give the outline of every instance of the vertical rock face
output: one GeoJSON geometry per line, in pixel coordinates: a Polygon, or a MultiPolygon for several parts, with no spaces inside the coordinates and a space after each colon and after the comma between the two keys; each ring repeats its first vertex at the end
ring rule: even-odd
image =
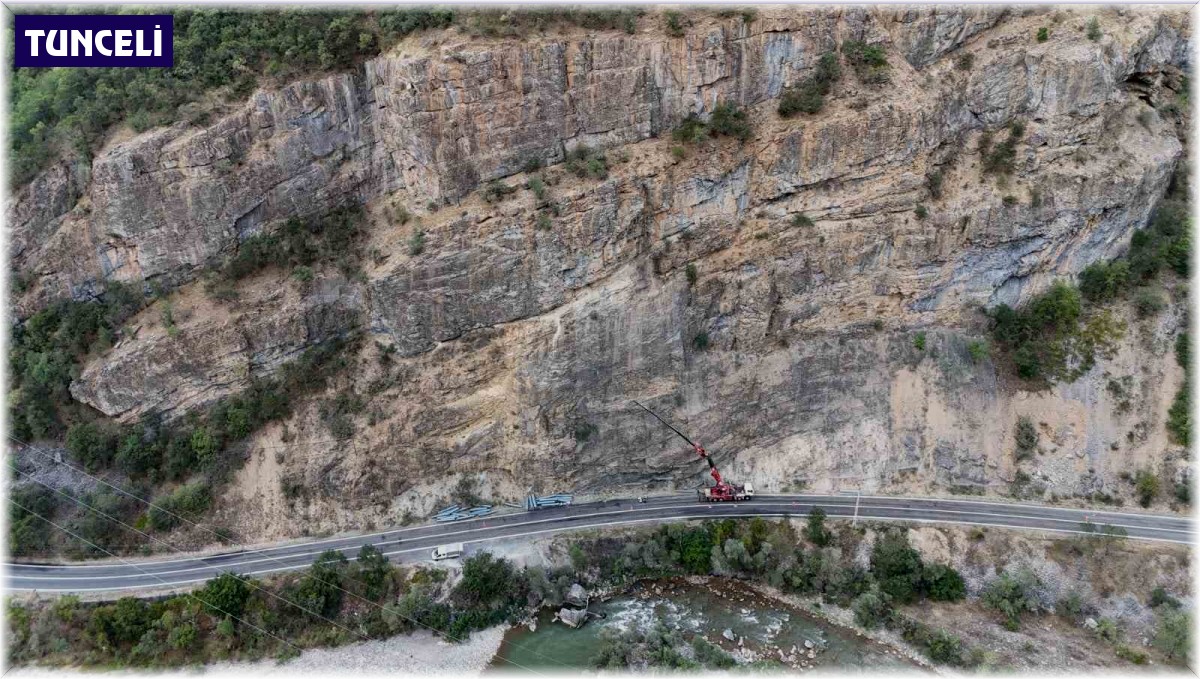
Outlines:
{"type": "MultiPolygon", "coordinates": [[[[1163,439],[1150,437],[1123,456],[1106,447],[1127,429],[1095,392],[1098,375],[1044,397],[1016,394],[990,363],[969,360],[965,338],[978,333],[978,307],[1021,302],[1054,280],[1121,252],[1162,196],[1182,149],[1174,123],[1160,113],[1178,88],[1190,30],[1185,13],[1103,12],[1104,37],[1092,42],[1081,31],[1088,13],[939,7],[760,12],[753,21],[699,17],[683,39],[644,26],[635,34],[562,34],[509,42],[438,33],[367,63],[358,71],[257,92],[241,110],[203,129],[179,124],[109,145],[88,168],[55,167],[18,193],[8,208],[17,267],[35,283],[17,305],[20,313],[56,297],[94,295],[106,280],[160,280],[184,288],[177,308],[194,312],[175,337],[147,326],[87,365],[71,393],[108,415],[131,419],[150,409],[177,415],[245,385],[306,346],[361,322],[379,346],[395,348],[394,367],[355,376],[379,384],[370,406],[381,413],[332,459],[320,447],[291,454],[281,468],[255,466],[243,480],[245,497],[278,510],[261,514],[262,528],[323,516],[343,526],[458,472],[487,472],[501,491],[534,486],[600,491],[696,477],[694,461],[627,405],[632,397],[662,409],[727,459],[731,473],[765,488],[996,486],[1007,474],[1012,420],[1038,403],[1057,442],[1054,488],[1070,494],[1101,486],[1163,439]],[[313,292],[259,279],[232,311],[199,298],[196,276],[246,238],[291,217],[320,213],[349,200],[368,203],[373,257],[360,280],[323,274],[313,292]],[[848,39],[878,44],[889,57],[889,85],[864,85],[848,65],[821,113],[784,120],[775,111],[780,92],[810,75],[819,57],[848,39]],[[755,133],[745,144],[717,138],[674,158],[669,133],[688,114],[706,117],[720,101],[745,106],[755,133]],[[547,202],[525,192],[484,204],[475,190],[497,178],[518,185],[533,160],[549,166],[547,202]],[[1012,122],[1025,126],[1006,179],[981,173],[981,135],[1003,141],[1012,122]],[[608,176],[579,179],[556,165],[580,144],[607,151],[608,176]],[[307,515],[287,511],[277,488],[280,474],[301,474],[314,490],[307,515]],[[421,214],[425,251],[409,251],[413,225],[391,223],[393,203],[421,214]],[[913,353],[910,328],[927,327],[937,355],[913,353]],[[1033,40],[1039,26],[1054,26],[1051,42],[1033,40]]],[[[1123,357],[1122,369],[1173,386],[1169,317],[1143,361],[1123,357]]],[[[1138,416],[1161,423],[1164,403],[1151,398],[1138,416]]]]}

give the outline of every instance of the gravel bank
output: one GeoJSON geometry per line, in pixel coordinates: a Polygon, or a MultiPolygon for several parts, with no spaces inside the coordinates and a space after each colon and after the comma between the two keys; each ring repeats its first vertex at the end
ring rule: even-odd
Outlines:
{"type": "MultiPolygon", "coordinates": [[[[508,626],[498,626],[472,633],[468,641],[461,644],[446,643],[426,632],[328,649],[309,650],[283,664],[273,660],[216,663],[205,668],[180,668],[179,674],[238,677],[289,676],[301,673],[325,676],[354,674],[358,676],[386,676],[428,674],[445,674],[457,676],[479,675],[489,664],[499,648],[508,626]]],[[[95,673],[65,668],[19,668],[8,673],[6,677],[60,677],[67,673],[93,677],[95,673]]]]}
{"type": "Polygon", "coordinates": [[[316,649],[303,652],[300,656],[281,664],[271,660],[242,663],[218,663],[207,668],[206,674],[238,676],[287,675],[300,673],[379,675],[400,672],[406,674],[437,674],[476,675],[486,668],[499,648],[507,626],[499,626],[472,633],[468,641],[460,644],[446,643],[431,633],[423,631],[382,640],[355,644],[329,649],[316,649]]]}

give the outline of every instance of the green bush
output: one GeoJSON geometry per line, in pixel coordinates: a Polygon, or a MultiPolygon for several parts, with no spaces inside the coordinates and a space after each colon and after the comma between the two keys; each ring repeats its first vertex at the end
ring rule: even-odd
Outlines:
{"type": "MultiPolygon", "coordinates": [[[[461,579],[452,592],[452,598],[456,605],[463,609],[488,614],[488,620],[497,621],[516,614],[525,602],[528,592],[528,583],[507,559],[497,558],[487,552],[482,552],[464,560],[461,579]]],[[[478,624],[471,625],[472,630],[488,626],[488,622],[480,620],[478,624]]]]}
{"type": "Polygon", "coordinates": [[[813,114],[820,111],[824,103],[824,97],[828,95],[834,85],[840,78],[841,72],[837,53],[829,52],[822,55],[816,65],[813,75],[794,86],[787,88],[781,93],[777,112],[785,118],[801,113],[813,114]]]}
{"type": "Polygon", "coordinates": [[[792,217],[791,224],[794,227],[812,227],[814,223],[811,218],[802,213],[798,213],[792,217]]]}
{"type": "Polygon", "coordinates": [[[967,350],[972,362],[977,364],[981,363],[989,357],[990,351],[988,344],[985,340],[972,340],[967,343],[967,350]]]}
{"type": "Polygon", "coordinates": [[[454,10],[454,22],[472,36],[526,38],[533,32],[545,32],[557,27],[577,26],[590,30],[622,30],[629,34],[635,33],[638,18],[645,10],[636,7],[612,9],[586,8],[571,6],[545,6],[537,8],[523,8],[519,11],[512,11],[508,8],[488,8],[468,9],[461,7],[454,10]]]}
{"type": "Polygon", "coordinates": [[[137,642],[150,628],[154,621],[150,608],[144,601],[131,597],[125,597],[112,604],[99,607],[94,610],[88,622],[88,628],[94,638],[98,640],[105,647],[112,649],[129,646],[137,642]]]}
{"type": "Polygon", "coordinates": [[[746,142],[752,135],[752,129],[746,111],[730,103],[720,103],[715,106],[707,124],[693,114],[684,119],[672,132],[672,140],[681,143],[698,143],[712,136],[730,136],[746,142]]]}
{"type": "Polygon", "coordinates": [[[1170,268],[1183,277],[1187,275],[1190,256],[1190,218],[1186,200],[1171,195],[1158,206],[1148,227],[1135,232],[1131,238],[1128,258],[1131,279],[1145,281],[1152,279],[1164,268],[1170,268]]]}
{"type": "Polygon", "coordinates": [[[920,351],[924,351],[926,346],[926,332],[917,332],[913,339],[913,346],[916,350],[920,351]]]}
{"type": "Polygon", "coordinates": [[[929,637],[926,646],[930,659],[937,663],[957,665],[963,663],[963,646],[961,641],[958,637],[940,629],[929,637]]]}
{"type": "Polygon", "coordinates": [[[907,604],[915,600],[921,593],[924,566],[919,553],[909,543],[906,533],[901,531],[888,531],[879,537],[873,548],[871,556],[871,572],[880,584],[880,589],[898,604],[907,604]]]}
{"type": "Polygon", "coordinates": [[[13,487],[10,492],[9,519],[9,549],[14,556],[25,556],[48,552],[50,545],[49,541],[54,528],[46,521],[53,521],[61,501],[58,492],[38,483],[31,483],[13,487]]]}
{"type": "Polygon", "coordinates": [[[1157,608],[1161,606],[1165,606],[1171,609],[1178,609],[1182,608],[1182,603],[1162,587],[1158,586],[1153,589],[1149,598],[1148,603],[1151,608],[1157,608]]]}
{"type": "Polygon", "coordinates": [[[1158,495],[1160,490],[1160,481],[1156,474],[1147,469],[1142,469],[1137,472],[1134,477],[1135,493],[1137,496],[1139,504],[1143,507],[1148,507],[1158,495]]]}
{"type": "Polygon", "coordinates": [[[575,174],[578,178],[606,179],[608,175],[608,162],[606,156],[601,152],[582,144],[567,153],[565,166],[568,172],[575,174]]]}
{"type": "Polygon", "coordinates": [[[195,482],[181,486],[165,498],[158,499],[148,513],[150,526],[156,530],[169,530],[175,527],[182,521],[194,521],[209,508],[212,500],[211,487],[205,482],[195,482]]]}
{"type": "Polygon", "coordinates": [[[72,540],[72,546],[82,555],[90,556],[105,555],[119,552],[140,541],[141,537],[120,524],[132,525],[142,505],[126,495],[119,494],[106,488],[83,497],[82,503],[93,510],[80,512],[77,517],[70,522],[69,529],[83,540],[76,544],[72,540]]]}
{"type": "Polygon", "coordinates": [[[241,243],[236,253],[226,261],[221,271],[223,278],[235,281],[250,276],[267,267],[274,266],[293,271],[310,267],[319,262],[336,262],[344,270],[352,270],[362,257],[361,242],[365,235],[365,213],[359,204],[352,204],[332,210],[320,217],[306,220],[290,218],[277,232],[252,236],[241,243]]]}
{"type": "Polygon", "coordinates": [[[212,615],[218,618],[229,616],[236,618],[241,618],[246,605],[251,595],[251,585],[246,577],[231,573],[223,573],[206,582],[205,586],[196,592],[196,598],[203,602],[212,615]]]}
{"type": "Polygon", "coordinates": [[[702,636],[698,634],[691,641],[695,660],[708,669],[731,669],[737,666],[737,662],[733,657],[718,646],[709,642],[702,636]]]}
{"type": "Polygon", "coordinates": [[[1084,297],[1090,301],[1101,303],[1109,302],[1121,296],[1129,285],[1130,271],[1128,262],[1118,260],[1111,262],[1097,262],[1085,268],[1079,275],[1079,288],[1084,297]]]}
{"type": "Polygon", "coordinates": [[[1001,613],[1005,619],[1005,626],[1011,629],[1017,629],[1024,612],[1037,612],[1038,605],[1034,590],[1040,584],[1035,575],[1030,571],[1023,569],[1015,572],[1007,571],[991,581],[984,587],[981,598],[984,605],[1001,613]]]}
{"type": "Polygon", "coordinates": [[[515,193],[518,189],[505,183],[502,180],[496,179],[488,183],[484,190],[483,195],[485,202],[492,203],[499,202],[509,195],[515,193]]]}
{"type": "Polygon", "coordinates": [[[408,243],[408,250],[411,257],[419,256],[424,252],[426,240],[425,231],[418,229],[411,234],[408,243]]]}
{"type": "Polygon", "coordinates": [[[1026,380],[1073,380],[1091,368],[1098,354],[1110,351],[1124,328],[1103,311],[1084,319],[1082,299],[1078,289],[1058,281],[1019,311],[1002,304],[990,312],[993,322],[992,335],[1015,365],[1017,374],[1026,380]]]}
{"type": "Polygon", "coordinates": [[[1041,43],[1047,41],[1049,37],[1049,28],[1044,26],[1039,28],[1037,32],[1036,37],[1037,42],[1041,43]]]}
{"type": "Polygon", "coordinates": [[[1015,168],[1016,146],[1020,141],[1025,131],[1024,125],[1018,121],[1013,121],[1008,125],[1009,135],[1005,140],[993,148],[981,141],[982,171],[986,174],[1010,175],[1015,168]]]}
{"type": "Polygon", "coordinates": [[[10,337],[9,408],[11,434],[18,439],[27,440],[60,435],[64,429],[60,411],[72,402],[69,386],[78,365],[87,353],[112,344],[122,323],[145,305],[145,298],[139,289],[112,282],[100,300],[84,302],[63,300],[54,303],[12,328],[10,337]]]}
{"type": "Polygon", "coordinates": [[[116,454],[117,442],[116,436],[110,431],[95,422],[86,422],[74,425],[67,430],[66,446],[72,457],[81,463],[88,470],[97,470],[108,466],[113,460],[116,454]]]}
{"type": "Polygon", "coordinates": [[[343,599],[343,577],[347,561],[343,554],[336,550],[326,550],[316,560],[309,570],[289,592],[290,596],[284,598],[293,600],[307,617],[314,618],[335,618],[340,610],[343,599]]]}
{"type": "Polygon", "coordinates": [[[1097,41],[1102,35],[1098,19],[1097,17],[1092,17],[1087,24],[1087,37],[1093,41],[1097,41]]]}
{"type": "Polygon", "coordinates": [[[862,82],[868,84],[882,84],[890,81],[889,66],[886,56],[882,48],[876,45],[868,45],[859,41],[844,41],[841,46],[841,50],[862,82]]]}
{"type": "Polygon", "coordinates": [[[541,177],[533,176],[527,182],[527,187],[535,196],[539,201],[545,199],[546,190],[546,186],[544,181],[541,177]]]}
{"type": "Polygon", "coordinates": [[[1154,646],[1169,659],[1179,664],[1185,664],[1190,656],[1191,636],[1191,626],[1189,613],[1180,610],[1167,610],[1160,613],[1158,627],[1152,642],[1154,646]]]}
{"type": "Polygon", "coordinates": [[[1017,421],[1014,432],[1015,450],[1014,457],[1018,462],[1032,458],[1039,448],[1039,434],[1031,419],[1026,416],[1020,416],[1017,421]]]}
{"type": "Polygon", "coordinates": [[[1138,316],[1142,318],[1146,318],[1154,316],[1162,312],[1167,307],[1167,300],[1160,290],[1150,287],[1143,287],[1138,289],[1134,296],[1133,301],[1134,307],[1138,316]]]}
{"type": "Polygon", "coordinates": [[[833,536],[830,530],[825,526],[826,514],[822,508],[818,507],[814,507],[808,516],[805,531],[805,538],[813,544],[819,547],[824,547],[829,545],[833,541],[833,536]]]}
{"type": "Polygon", "coordinates": [[[964,599],[966,595],[965,582],[959,573],[952,567],[942,564],[933,564],[923,567],[923,588],[929,598],[936,601],[958,601],[964,599]]]}
{"type": "Polygon", "coordinates": [[[888,595],[876,589],[862,593],[855,599],[851,607],[854,613],[855,623],[867,629],[873,629],[887,622],[891,612],[888,595]]]}
{"type": "Polygon", "coordinates": [[[363,598],[373,601],[380,601],[387,595],[393,571],[392,567],[386,556],[377,548],[367,543],[360,550],[355,563],[355,578],[359,583],[363,598]]]}

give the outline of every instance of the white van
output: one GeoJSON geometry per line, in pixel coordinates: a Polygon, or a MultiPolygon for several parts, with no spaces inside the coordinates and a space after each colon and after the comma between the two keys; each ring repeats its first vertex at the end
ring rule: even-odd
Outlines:
{"type": "Polygon", "coordinates": [[[463,555],[464,551],[464,547],[463,543],[454,543],[456,544],[442,545],[437,547],[431,552],[432,559],[436,561],[440,560],[457,558],[463,555]]]}

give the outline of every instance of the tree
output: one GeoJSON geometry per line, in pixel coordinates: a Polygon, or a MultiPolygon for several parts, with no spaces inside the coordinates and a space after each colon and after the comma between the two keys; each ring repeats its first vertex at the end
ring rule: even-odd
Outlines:
{"type": "Polygon", "coordinates": [[[825,526],[826,513],[821,507],[814,507],[809,514],[805,531],[805,537],[813,544],[819,547],[824,547],[830,544],[832,540],[832,534],[825,526]]]}
{"type": "Polygon", "coordinates": [[[1160,614],[1158,628],[1152,643],[1167,657],[1180,663],[1186,663],[1190,654],[1191,632],[1190,616],[1182,610],[1169,610],[1160,614]]]}
{"type": "Polygon", "coordinates": [[[494,557],[490,552],[481,552],[472,556],[464,562],[461,580],[454,590],[454,599],[468,608],[493,609],[505,608],[524,599],[524,583],[509,560],[494,557]]]}
{"type": "Polygon", "coordinates": [[[71,426],[67,432],[66,447],[73,457],[89,470],[93,470],[108,466],[111,462],[116,452],[115,438],[95,423],[88,422],[71,426]]]}
{"type": "Polygon", "coordinates": [[[927,593],[929,598],[936,601],[958,601],[965,598],[966,592],[965,583],[961,575],[952,567],[942,564],[933,564],[925,567],[923,574],[924,581],[923,588],[927,593]]]}
{"type": "Polygon", "coordinates": [[[241,617],[251,592],[251,587],[248,583],[247,578],[233,573],[223,573],[208,581],[197,594],[197,598],[205,604],[211,614],[219,618],[226,616],[237,618],[241,617]]]}
{"type": "Polygon", "coordinates": [[[366,544],[360,549],[357,559],[357,578],[362,586],[364,597],[371,600],[380,600],[386,595],[392,568],[388,558],[378,549],[372,545],[366,544]]]}
{"type": "Polygon", "coordinates": [[[347,560],[341,552],[336,550],[327,550],[321,554],[296,586],[293,597],[309,616],[331,618],[336,616],[340,610],[343,598],[342,578],[343,570],[347,560]]]}
{"type": "Polygon", "coordinates": [[[890,531],[880,537],[875,543],[871,557],[872,572],[880,583],[880,589],[898,603],[909,603],[914,600],[920,592],[923,569],[923,564],[919,553],[909,545],[906,532],[890,531]]]}

